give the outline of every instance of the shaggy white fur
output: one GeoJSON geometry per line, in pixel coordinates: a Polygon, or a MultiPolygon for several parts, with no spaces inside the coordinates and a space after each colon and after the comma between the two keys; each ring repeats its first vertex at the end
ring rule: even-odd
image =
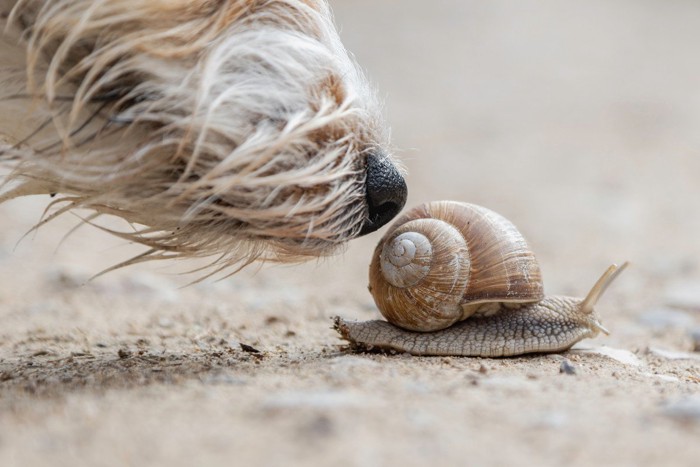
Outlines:
{"type": "Polygon", "coordinates": [[[91,223],[101,214],[117,215],[134,224],[134,230],[112,233],[150,247],[143,255],[128,261],[217,255],[214,270],[259,259],[287,262],[326,254],[358,234],[367,215],[364,184],[366,158],[369,153],[387,153],[387,139],[373,92],[341,44],[324,0],[0,0],[5,36],[0,46],[0,163],[9,168],[0,201],[28,194],[60,194],[51,203],[43,223],[69,210],[83,207],[92,211],[85,219],[91,223]]]}

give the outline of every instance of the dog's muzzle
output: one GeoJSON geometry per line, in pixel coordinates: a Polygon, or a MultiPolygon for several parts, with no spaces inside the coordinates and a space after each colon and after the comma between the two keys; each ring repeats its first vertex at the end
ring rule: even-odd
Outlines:
{"type": "Polygon", "coordinates": [[[387,223],[397,215],[405,205],[407,197],[407,184],[397,169],[388,158],[373,154],[367,157],[366,182],[366,199],[368,207],[368,217],[359,234],[361,236],[375,231],[387,223]]]}

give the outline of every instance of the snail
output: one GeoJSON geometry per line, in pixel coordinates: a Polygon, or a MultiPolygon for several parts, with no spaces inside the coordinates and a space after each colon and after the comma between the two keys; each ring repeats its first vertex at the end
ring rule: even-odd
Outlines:
{"type": "Polygon", "coordinates": [[[538,262],[522,235],[510,221],[489,209],[476,205],[451,201],[439,201],[425,204],[412,209],[399,218],[379,242],[370,265],[370,291],[378,308],[387,321],[356,322],[335,318],[335,329],[356,348],[400,351],[416,355],[503,357],[532,353],[558,352],[568,349],[581,339],[594,337],[600,332],[608,334],[594,311],[594,306],[607,288],[629,263],[609,266],[584,299],[561,296],[545,296],[538,262]]]}

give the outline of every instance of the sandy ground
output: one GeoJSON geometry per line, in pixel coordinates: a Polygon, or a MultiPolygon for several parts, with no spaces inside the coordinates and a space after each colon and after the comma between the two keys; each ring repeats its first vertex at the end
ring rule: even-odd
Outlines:
{"type": "Polygon", "coordinates": [[[40,215],[46,199],[19,200],[0,207],[0,466],[42,465],[466,465],[697,465],[700,458],[700,352],[693,352],[693,333],[700,329],[700,3],[693,1],[638,0],[571,2],[553,1],[435,1],[403,1],[337,0],[333,3],[344,40],[384,95],[396,145],[409,173],[410,205],[434,199],[459,199],[483,204],[507,216],[526,234],[541,263],[548,293],[584,294],[609,263],[629,259],[633,264],[603,299],[599,310],[612,335],[581,343],[590,350],[514,359],[432,358],[348,353],[330,327],[332,315],[368,320],[378,316],[366,288],[366,269],[378,235],[353,242],[341,256],[302,266],[251,269],[225,281],[181,288],[190,278],[175,274],[193,265],[147,265],[116,272],[87,283],[87,277],[140,250],[86,227],[61,240],[77,221],[69,215],[18,242],[40,215]],[[573,375],[560,372],[564,357],[576,368],[573,375]]]}

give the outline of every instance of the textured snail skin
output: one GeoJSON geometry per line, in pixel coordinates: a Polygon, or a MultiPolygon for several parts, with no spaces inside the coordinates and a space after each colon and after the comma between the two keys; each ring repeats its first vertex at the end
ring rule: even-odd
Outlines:
{"type": "Polygon", "coordinates": [[[595,314],[581,312],[582,298],[550,296],[537,303],[514,308],[503,307],[499,314],[483,317],[474,317],[468,320],[459,322],[446,329],[427,333],[404,330],[385,321],[352,322],[335,317],[335,330],[357,350],[378,350],[404,352],[419,356],[505,357],[533,353],[559,352],[568,349],[582,339],[595,337],[602,328],[595,314]]]}

